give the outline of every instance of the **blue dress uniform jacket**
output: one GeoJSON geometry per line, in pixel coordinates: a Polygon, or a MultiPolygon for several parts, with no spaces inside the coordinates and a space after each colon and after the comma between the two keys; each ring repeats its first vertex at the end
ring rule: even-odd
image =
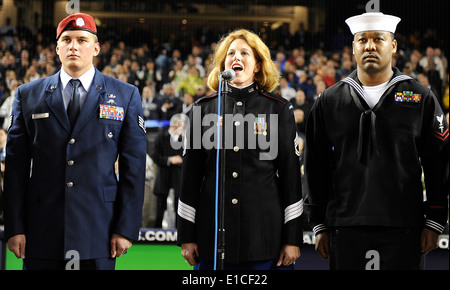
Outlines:
{"type": "MultiPolygon", "coordinates": [[[[282,245],[288,244],[300,246],[303,240],[301,221],[303,208],[298,151],[294,118],[291,104],[283,99],[261,90],[254,84],[248,87],[240,89],[231,87],[231,91],[226,98],[225,117],[222,121],[225,125],[225,213],[225,263],[235,264],[245,262],[278,259],[282,245]]],[[[214,261],[215,234],[216,150],[213,134],[217,129],[218,98],[216,94],[198,100],[191,111],[189,131],[183,161],[179,203],[178,208],[178,243],[198,243],[200,259],[207,261],[214,261]],[[204,123],[199,123],[200,118],[204,123]]]]}
{"type": "Polygon", "coordinates": [[[442,110],[432,92],[413,79],[400,73],[399,69],[393,68],[394,74],[379,102],[371,110],[364,100],[364,93],[357,76],[356,70],[345,79],[324,91],[314,105],[307,122],[305,169],[309,191],[306,206],[312,228],[316,234],[326,231],[328,227],[365,226],[387,226],[419,229],[426,227],[438,233],[442,232],[447,221],[448,214],[449,156],[449,130],[442,110]],[[424,188],[421,181],[422,169],[425,176],[426,202],[423,193],[424,188]]]}
{"type": "Polygon", "coordinates": [[[11,119],[12,123],[8,132],[5,180],[5,239],[17,234],[26,234],[26,257],[53,259],[64,259],[67,251],[77,250],[81,259],[92,259],[110,256],[110,241],[113,233],[120,234],[132,240],[138,237],[141,220],[145,178],[146,142],[145,131],[140,95],[135,87],[104,75],[96,70],[94,79],[75,125],[72,131],[63,103],[59,72],[53,76],[22,85],[18,89],[14,103],[11,119]],[[100,105],[120,107],[123,111],[123,118],[110,119],[100,118],[100,105]],[[119,154],[119,181],[115,173],[114,164],[119,154]]]}

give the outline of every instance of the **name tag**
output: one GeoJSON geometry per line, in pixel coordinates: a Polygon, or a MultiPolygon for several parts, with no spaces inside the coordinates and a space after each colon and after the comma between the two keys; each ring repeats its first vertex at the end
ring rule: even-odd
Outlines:
{"type": "Polygon", "coordinates": [[[100,106],[100,110],[99,117],[102,119],[106,119],[122,121],[124,120],[124,109],[121,107],[107,105],[101,104],[100,106]]]}
{"type": "Polygon", "coordinates": [[[40,113],[38,114],[32,114],[32,119],[40,119],[47,118],[49,117],[49,113],[40,113]]]}

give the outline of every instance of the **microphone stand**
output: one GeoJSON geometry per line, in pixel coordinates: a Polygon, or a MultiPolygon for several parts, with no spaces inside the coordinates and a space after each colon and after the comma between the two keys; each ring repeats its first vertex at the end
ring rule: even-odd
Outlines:
{"type": "MultiPolygon", "coordinates": [[[[220,102],[218,105],[219,110],[220,110],[218,118],[219,123],[218,124],[219,137],[220,139],[218,143],[220,144],[218,149],[220,154],[219,161],[220,166],[219,169],[219,175],[220,179],[218,183],[219,183],[218,201],[218,218],[217,241],[218,270],[224,270],[225,250],[225,225],[224,221],[225,215],[225,149],[225,111],[226,97],[229,92],[228,81],[224,80],[222,84],[223,84],[223,88],[221,91],[221,86],[219,86],[219,96],[221,96],[218,101],[220,102]],[[219,119],[222,115],[222,120],[219,119]],[[222,96],[224,92],[225,96],[222,96]]],[[[222,80],[222,76],[220,76],[220,80],[222,80]]],[[[217,205],[216,208],[217,211],[217,205]]]]}

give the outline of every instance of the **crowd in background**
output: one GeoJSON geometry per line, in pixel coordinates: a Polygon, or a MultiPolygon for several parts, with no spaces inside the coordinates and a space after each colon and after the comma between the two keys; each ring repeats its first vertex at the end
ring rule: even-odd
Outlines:
{"type": "MultiPolygon", "coordinates": [[[[177,39],[173,32],[168,42],[142,37],[142,44],[135,40],[132,46],[116,35],[111,37],[112,31],[99,33],[101,50],[94,62],[96,67],[103,73],[134,85],[139,88],[141,94],[145,120],[168,120],[177,113],[188,112],[194,101],[201,97],[213,93],[206,87],[206,80],[211,67],[214,47],[222,34],[218,32],[216,40],[209,29],[204,28],[192,34],[188,47],[177,39]]],[[[326,34],[322,29],[312,35],[300,25],[298,31],[292,36],[285,29],[273,34],[271,39],[264,39],[270,48],[273,60],[279,68],[281,78],[279,87],[273,92],[292,102],[294,107],[299,136],[303,136],[307,117],[312,104],[322,91],[349,75],[356,67],[351,48],[351,35],[340,29],[333,35],[326,34]]],[[[56,42],[53,36],[55,28],[43,29],[35,34],[21,24],[14,25],[8,20],[0,29],[0,127],[7,129],[16,89],[21,84],[52,75],[60,69],[60,62],[56,52],[56,42]]],[[[435,30],[427,29],[424,33],[396,34],[398,42],[398,50],[392,63],[405,74],[415,78],[433,91],[446,114],[449,109],[449,84],[448,61],[435,30]]]]}
{"type": "MultiPolygon", "coordinates": [[[[117,36],[103,38],[100,34],[101,51],[95,62],[95,66],[102,72],[138,87],[143,99],[144,114],[146,119],[169,120],[173,114],[188,110],[194,100],[211,93],[206,86],[206,79],[211,65],[214,46],[219,39],[213,40],[211,31],[206,29],[193,33],[188,49],[176,39],[175,34],[171,34],[170,41],[164,42],[157,39],[142,39],[142,43],[132,47],[117,36]]],[[[352,54],[350,33],[345,33],[340,28],[334,36],[327,35],[321,30],[314,34],[304,30],[302,23],[297,32],[292,36],[283,29],[272,35],[272,39],[267,39],[274,60],[279,68],[281,76],[280,86],[275,92],[293,103],[295,107],[303,111],[306,119],[310,107],[319,94],[325,89],[345,77],[357,67],[352,54]]],[[[60,64],[55,48],[57,43],[52,37],[51,28],[35,34],[22,25],[15,26],[8,22],[0,28],[0,123],[6,129],[9,114],[16,88],[21,84],[54,74],[59,70],[60,64]]],[[[445,111],[448,112],[448,61],[441,48],[436,31],[428,28],[424,34],[413,32],[408,35],[396,34],[398,48],[393,64],[406,74],[417,79],[433,91],[445,111]]]]}
{"type": "MultiPolygon", "coordinates": [[[[211,31],[206,28],[192,34],[189,48],[181,44],[172,33],[169,42],[163,42],[156,39],[142,39],[142,43],[132,47],[116,36],[101,40],[101,52],[95,60],[95,66],[105,74],[137,86],[141,92],[146,119],[169,120],[174,113],[186,111],[194,100],[210,93],[205,84],[212,60],[212,55],[215,44],[219,39],[213,40],[211,31]]],[[[350,33],[345,33],[340,28],[334,36],[327,35],[321,30],[314,34],[306,31],[301,23],[297,32],[293,36],[282,29],[271,38],[266,40],[282,77],[279,88],[274,92],[293,102],[307,117],[309,108],[321,92],[349,74],[356,66],[352,53],[350,33]]],[[[10,96],[13,96],[18,85],[51,75],[59,70],[60,63],[55,51],[56,43],[51,37],[54,33],[45,33],[51,28],[35,34],[22,25],[15,26],[8,22],[0,28],[0,119],[8,118],[12,102],[10,96]]],[[[441,48],[436,31],[428,28],[421,36],[417,31],[407,35],[397,34],[398,48],[393,65],[430,88],[436,95],[444,110],[448,112],[448,61],[441,48]]],[[[8,123],[0,121],[4,128],[8,123]]]]}

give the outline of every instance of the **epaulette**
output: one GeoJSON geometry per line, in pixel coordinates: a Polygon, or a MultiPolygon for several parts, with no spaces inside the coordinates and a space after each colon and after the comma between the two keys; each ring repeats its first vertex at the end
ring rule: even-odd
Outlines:
{"type": "Polygon", "coordinates": [[[273,99],[282,103],[282,104],[286,104],[287,102],[287,100],[281,97],[263,90],[259,90],[259,91],[263,96],[273,99]]]}
{"type": "Polygon", "coordinates": [[[217,92],[210,95],[206,96],[205,96],[201,98],[194,102],[196,103],[193,104],[197,104],[205,100],[207,100],[218,96],[218,93],[217,92]]]}

